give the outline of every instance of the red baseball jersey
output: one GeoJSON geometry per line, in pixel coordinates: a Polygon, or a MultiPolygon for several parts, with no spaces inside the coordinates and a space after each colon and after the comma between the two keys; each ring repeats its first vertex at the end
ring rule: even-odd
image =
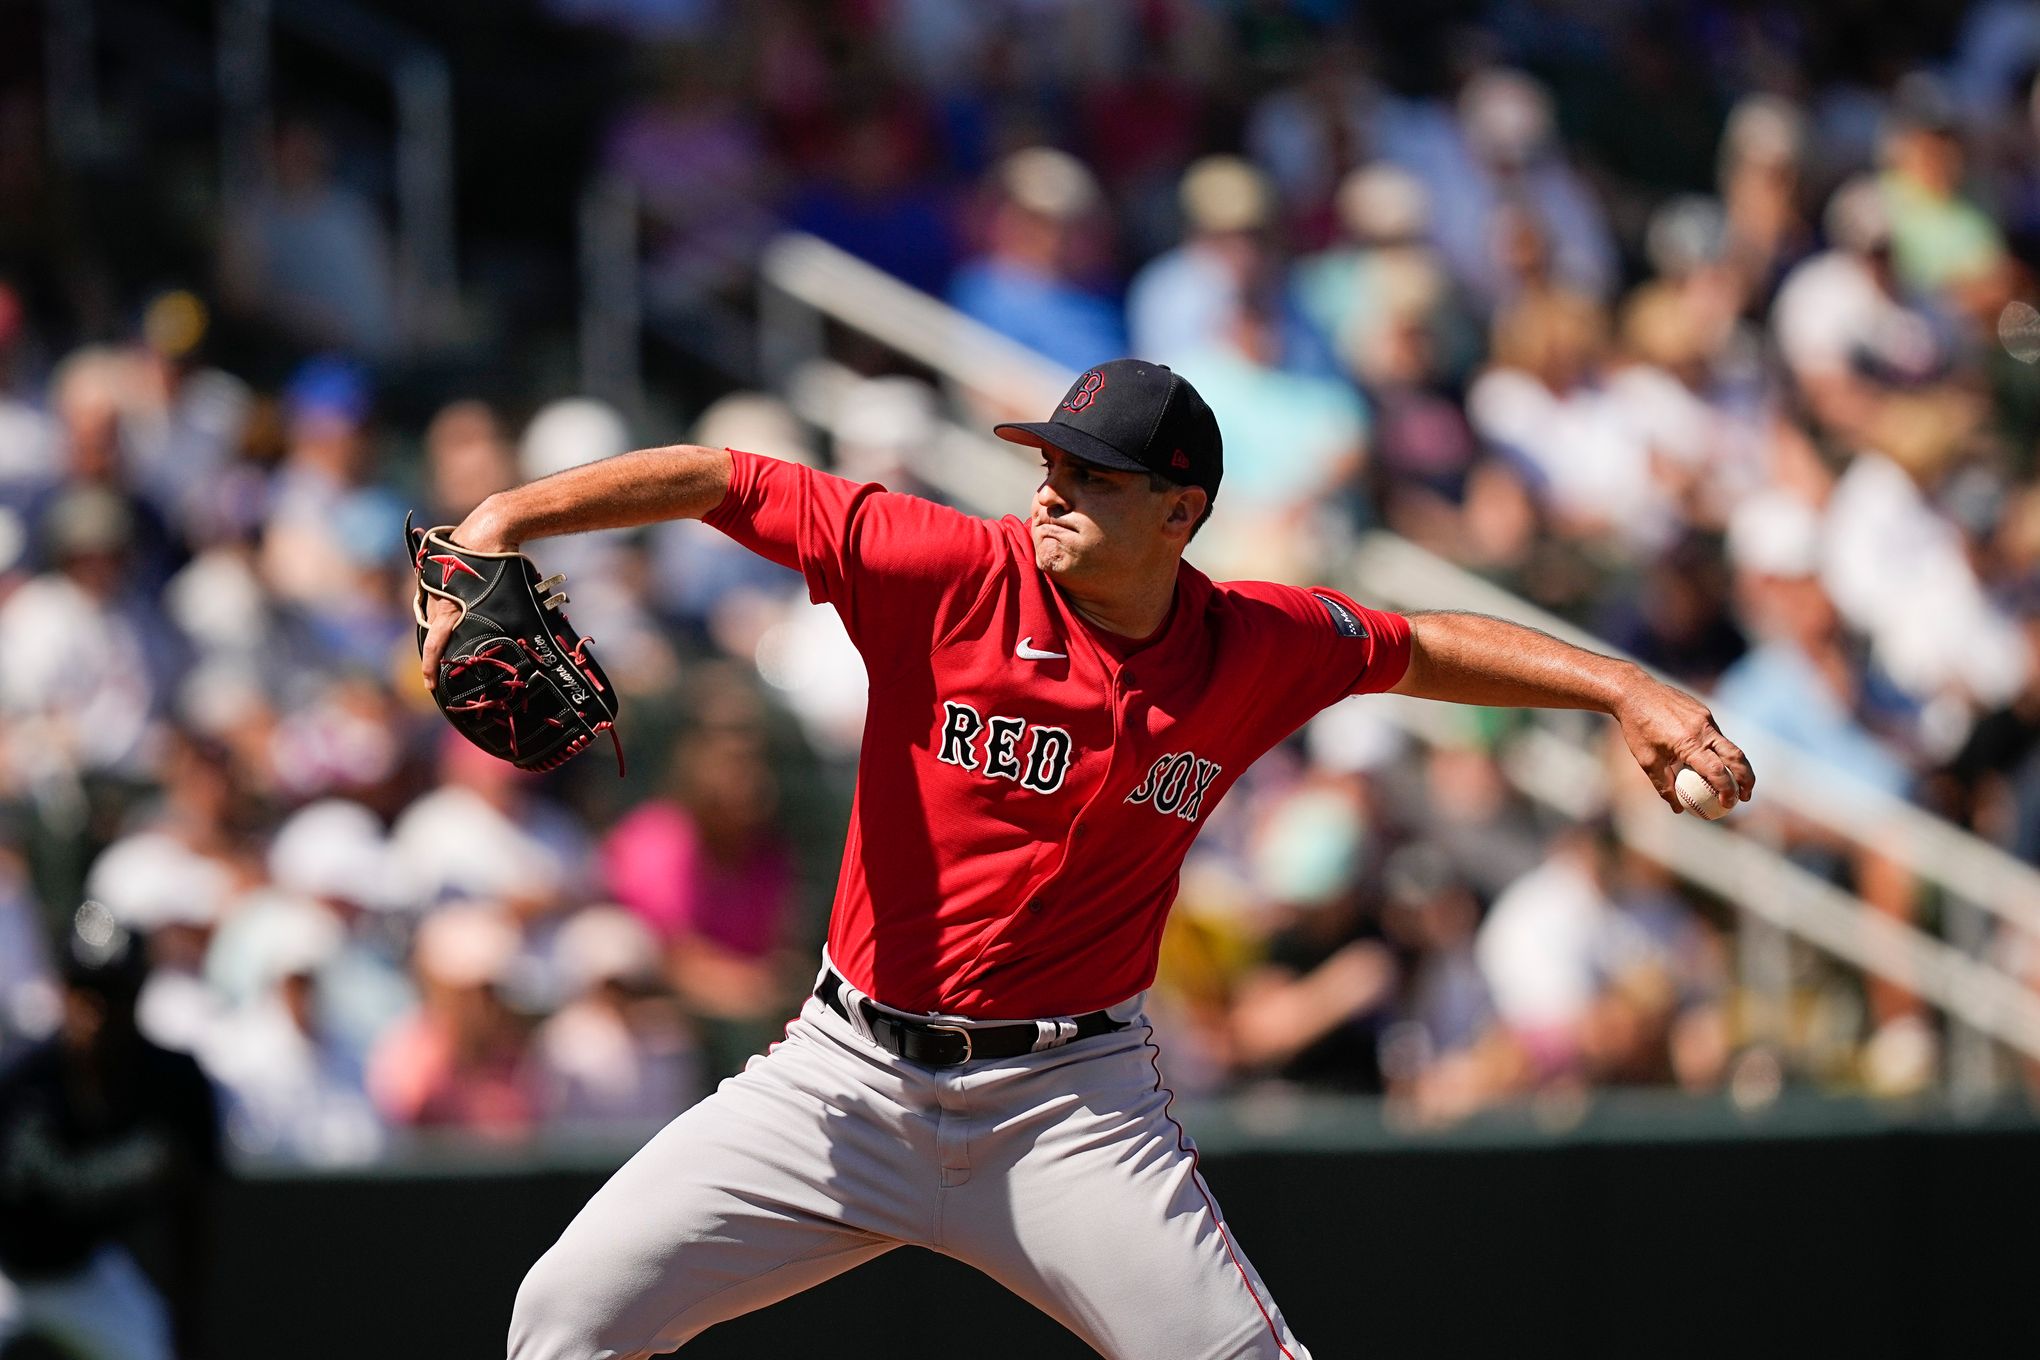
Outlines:
{"type": "Polygon", "coordinates": [[[1367,609],[1336,592],[1259,582],[1214,583],[1188,564],[1181,565],[1173,611],[1159,636],[1125,656],[1126,640],[1101,641],[1036,566],[1029,526],[1014,516],[996,522],[769,458],[734,451],[730,492],[706,520],[758,554],[803,572],[813,601],[835,606],[867,664],[870,694],[853,808],[827,941],[832,962],[856,988],[895,1008],[999,1020],[1075,1014],[1108,1007],[1150,986],[1183,859],[1203,821],[1241,772],[1322,708],[1349,694],[1386,690],[1402,676],[1409,657],[1409,625],[1401,616],[1367,609]]]}

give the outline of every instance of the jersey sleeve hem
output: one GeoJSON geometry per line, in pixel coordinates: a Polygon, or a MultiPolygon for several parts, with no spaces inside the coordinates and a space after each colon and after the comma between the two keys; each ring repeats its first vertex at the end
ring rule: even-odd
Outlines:
{"type": "Polygon", "coordinates": [[[1365,632],[1369,643],[1366,661],[1345,692],[1349,694],[1379,693],[1389,690],[1402,679],[1410,662],[1412,643],[1411,628],[1407,618],[1400,614],[1362,606],[1341,592],[1325,587],[1314,587],[1309,591],[1323,602],[1332,601],[1351,613],[1365,632]]]}

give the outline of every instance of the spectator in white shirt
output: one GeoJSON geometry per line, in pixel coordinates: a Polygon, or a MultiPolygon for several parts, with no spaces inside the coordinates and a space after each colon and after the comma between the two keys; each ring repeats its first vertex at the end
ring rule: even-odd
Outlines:
{"type": "Polygon", "coordinates": [[[1823,220],[1830,248],[1798,265],[1785,279],[1773,308],[1773,328],[1788,369],[1819,421],[1845,436],[1866,437],[1875,427],[1885,393],[1919,385],[1941,374],[1947,363],[1946,344],[1929,317],[1903,295],[1892,263],[1893,231],[1882,189],[1866,176],[1845,183],[1830,200],[1823,220]]]}

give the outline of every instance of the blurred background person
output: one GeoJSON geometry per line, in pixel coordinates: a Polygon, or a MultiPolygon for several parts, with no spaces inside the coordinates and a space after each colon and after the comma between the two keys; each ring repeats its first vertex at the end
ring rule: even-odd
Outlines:
{"type": "Polygon", "coordinates": [[[223,293],[235,309],[278,330],[296,345],[315,350],[331,349],[371,359],[392,354],[399,341],[397,281],[388,234],[376,205],[343,181],[335,169],[333,143],[314,120],[294,114],[279,121],[271,141],[267,185],[244,203],[225,234],[220,274],[223,293]]]}
{"type": "Polygon", "coordinates": [[[373,1161],[387,1145],[382,1119],[368,1096],[362,1058],[331,1023],[324,976],[345,950],[345,926],[328,911],[307,901],[274,911],[261,936],[262,955],[255,961],[255,993],[205,1046],[204,1065],[226,1095],[226,1128],[233,1145],[247,1154],[314,1165],[351,1165],[373,1161]]]}
{"type": "Polygon", "coordinates": [[[1332,369],[1329,351],[1284,294],[1273,190],[1264,175],[1246,159],[1221,155],[1201,158],[1186,170],[1177,193],[1184,230],[1183,242],[1149,262],[1132,280],[1127,293],[1128,332],[1133,353],[1168,364],[1223,344],[1237,314],[1255,301],[1273,314],[1280,367],[1323,373],[1332,369]]]}
{"type": "Polygon", "coordinates": [[[222,1170],[219,1110],[212,1086],[191,1057],[155,1046],[135,1026],[135,1003],[148,968],[141,941],[100,904],[87,902],[78,912],[60,959],[63,982],[62,1018],[57,1034],[0,1069],[0,1346],[33,1337],[85,1360],[159,1360],[204,1354],[199,1297],[207,1268],[208,1190],[222,1170]],[[166,1276],[160,1284],[144,1273],[128,1246],[129,1235],[144,1225],[167,1232],[166,1276]]]}
{"type": "Polygon", "coordinates": [[[1523,281],[1508,258],[1509,236],[1524,221],[1548,245],[1553,283],[1593,299],[1605,299],[1617,280],[1617,254],[1605,210],[1568,162],[1556,132],[1550,92],[1532,76],[1517,70],[1493,69],[1474,75],[1460,90],[1457,102],[1457,143],[1454,157],[1409,166],[1424,177],[1434,204],[1438,244],[1460,284],[1489,307],[1513,301],[1523,281]]]}
{"type": "Polygon", "coordinates": [[[684,1019],[663,977],[658,939],[642,921],[619,907],[597,905],[580,911],[564,925],[557,945],[567,1000],[539,1027],[534,1040],[547,1120],[576,1128],[610,1126],[653,1130],[699,1098],[704,1089],[700,1060],[684,1019]]]}
{"type": "Polygon", "coordinates": [[[711,1058],[718,1071],[734,1071],[758,1035],[773,1031],[807,964],[793,957],[795,863],[781,823],[781,794],[754,710],[750,715],[685,734],[672,750],[666,794],[643,804],[617,824],[602,845],[603,876],[609,892],[655,935],[673,991],[690,1014],[710,1027],[711,1058]]]}
{"type": "Polygon", "coordinates": [[[1927,384],[1944,374],[1950,358],[1950,339],[1914,298],[1895,269],[1893,227],[1888,199],[1875,180],[1860,176],[1843,184],[1831,197],[1822,218],[1828,249],[1803,261],[1784,278],[1775,303],[1772,328],[1787,367],[1805,402],[1821,423],[1847,438],[1873,437],[1887,395],[1927,384]]]}
{"type": "Polygon", "coordinates": [[[1118,307],[1095,288],[1092,231],[1105,201],[1093,174],[1073,156],[1044,146],[1018,150],[999,164],[990,182],[982,249],[959,267],[950,283],[948,299],[963,314],[1068,367],[1081,369],[1124,353],[1127,341],[1118,307]]]}
{"type": "Polygon", "coordinates": [[[420,924],[413,958],[420,995],[418,1009],[387,1031],[371,1055],[367,1073],[368,1090],[382,1116],[393,1126],[463,1132],[498,1141],[517,1139],[532,1132],[540,1115],[541,1091],[528,1020],[510,1005],[507,993],[520,945],[517,927],[508,915],[485,904],[463,903],[442,907],[420,924]]]}
{"type": "Polygon", "coordinates": [[[1378,1016],[1397,985],[1397,964],[1383,942],[1362,881],[1366,844],[1358,792],[1352,785],[1325,779],[1290,791],[1266,811],[1249,854],[1254,877],[1274,912],[1262,962],[1240,977],[1229,1014],[1231,1062],[1245,1074],[1269,1072],[1335,1089],[1379,1091],[1378,1016]]]}

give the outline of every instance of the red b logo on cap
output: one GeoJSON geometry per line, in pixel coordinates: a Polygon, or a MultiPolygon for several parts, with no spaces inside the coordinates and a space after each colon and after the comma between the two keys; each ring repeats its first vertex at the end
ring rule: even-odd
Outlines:
{"type": "Polygon", "coordinates": [[[1063,408],[1075,413],[1080,412],[1093,403],[1097,394],[1105,386],[1105,379],[1102,373],[1094,369],[1085,374],[1077,387],[1072,391],[1063,404],[1063,408]]]}

